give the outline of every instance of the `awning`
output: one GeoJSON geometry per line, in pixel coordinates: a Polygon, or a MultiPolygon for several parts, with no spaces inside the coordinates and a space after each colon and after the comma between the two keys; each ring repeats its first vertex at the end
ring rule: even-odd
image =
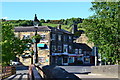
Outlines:
{"type": "Polygon", "coordinates": [[[45,44],[37,44],[37,47],[45,47],[45,44]]]}

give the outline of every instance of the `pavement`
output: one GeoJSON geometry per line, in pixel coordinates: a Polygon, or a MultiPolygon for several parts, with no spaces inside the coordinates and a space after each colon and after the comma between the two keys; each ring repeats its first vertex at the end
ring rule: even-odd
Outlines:
{"type": "Polygon", "coordinates": [[[91,66],[58,66],[64,69],[70,73],[72,73],[76,76],[80,78],[82,80],[120,80],[120,79],[119,79],[116,77],[109,76],[98,74],[92,74],[91,71],[91,66]]]}
{"type": "Polygon", "coordinates": [[[19,65],[20,66],[16,66],[16,74],[13,75],[3,80],[28,80],[28,67],[27,66],[19,65]]]}

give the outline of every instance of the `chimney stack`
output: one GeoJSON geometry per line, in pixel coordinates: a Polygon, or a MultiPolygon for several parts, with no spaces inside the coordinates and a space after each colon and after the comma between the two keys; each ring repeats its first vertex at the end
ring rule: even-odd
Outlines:
{"type": "Polygon", "coordinates": [[[57,29],[61,29],[61,24],[58,24],[57,29]]]}
{"type": "Polygon", "coordinates": [[[77,32],[78,31],[77,26],[77,24],[73,24],[72,27],[72,32],[74,35],[76,31],[77,32]]]}

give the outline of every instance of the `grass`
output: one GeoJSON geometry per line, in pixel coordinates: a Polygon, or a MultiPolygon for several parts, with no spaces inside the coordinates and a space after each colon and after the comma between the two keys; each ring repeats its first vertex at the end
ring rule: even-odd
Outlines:
{"type": "MultiPolygon", "coordinates": [[[[59,25],[57,24],[46,23],[42,23],[42,26],[46,26],[57,27],[59,25]]],[[[61,28],[65,30],[70,31],[70,29],[69,25],[61,25],[61,28]]]]}

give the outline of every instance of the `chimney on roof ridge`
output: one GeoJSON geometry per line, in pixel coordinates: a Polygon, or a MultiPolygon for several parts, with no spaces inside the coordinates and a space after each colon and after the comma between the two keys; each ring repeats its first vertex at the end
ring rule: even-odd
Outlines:
{"type": "Polygon", "coordinates": [[[77,26],[77,24],[73,24],[72,27],[72,32],[74,35],[76,31],[77,32],[78,31],[77,26]]]}
{"type": "Polygon", "coordinates": [[[57,29],[61,29],[61,24],[58,24],[57,29]]]}

